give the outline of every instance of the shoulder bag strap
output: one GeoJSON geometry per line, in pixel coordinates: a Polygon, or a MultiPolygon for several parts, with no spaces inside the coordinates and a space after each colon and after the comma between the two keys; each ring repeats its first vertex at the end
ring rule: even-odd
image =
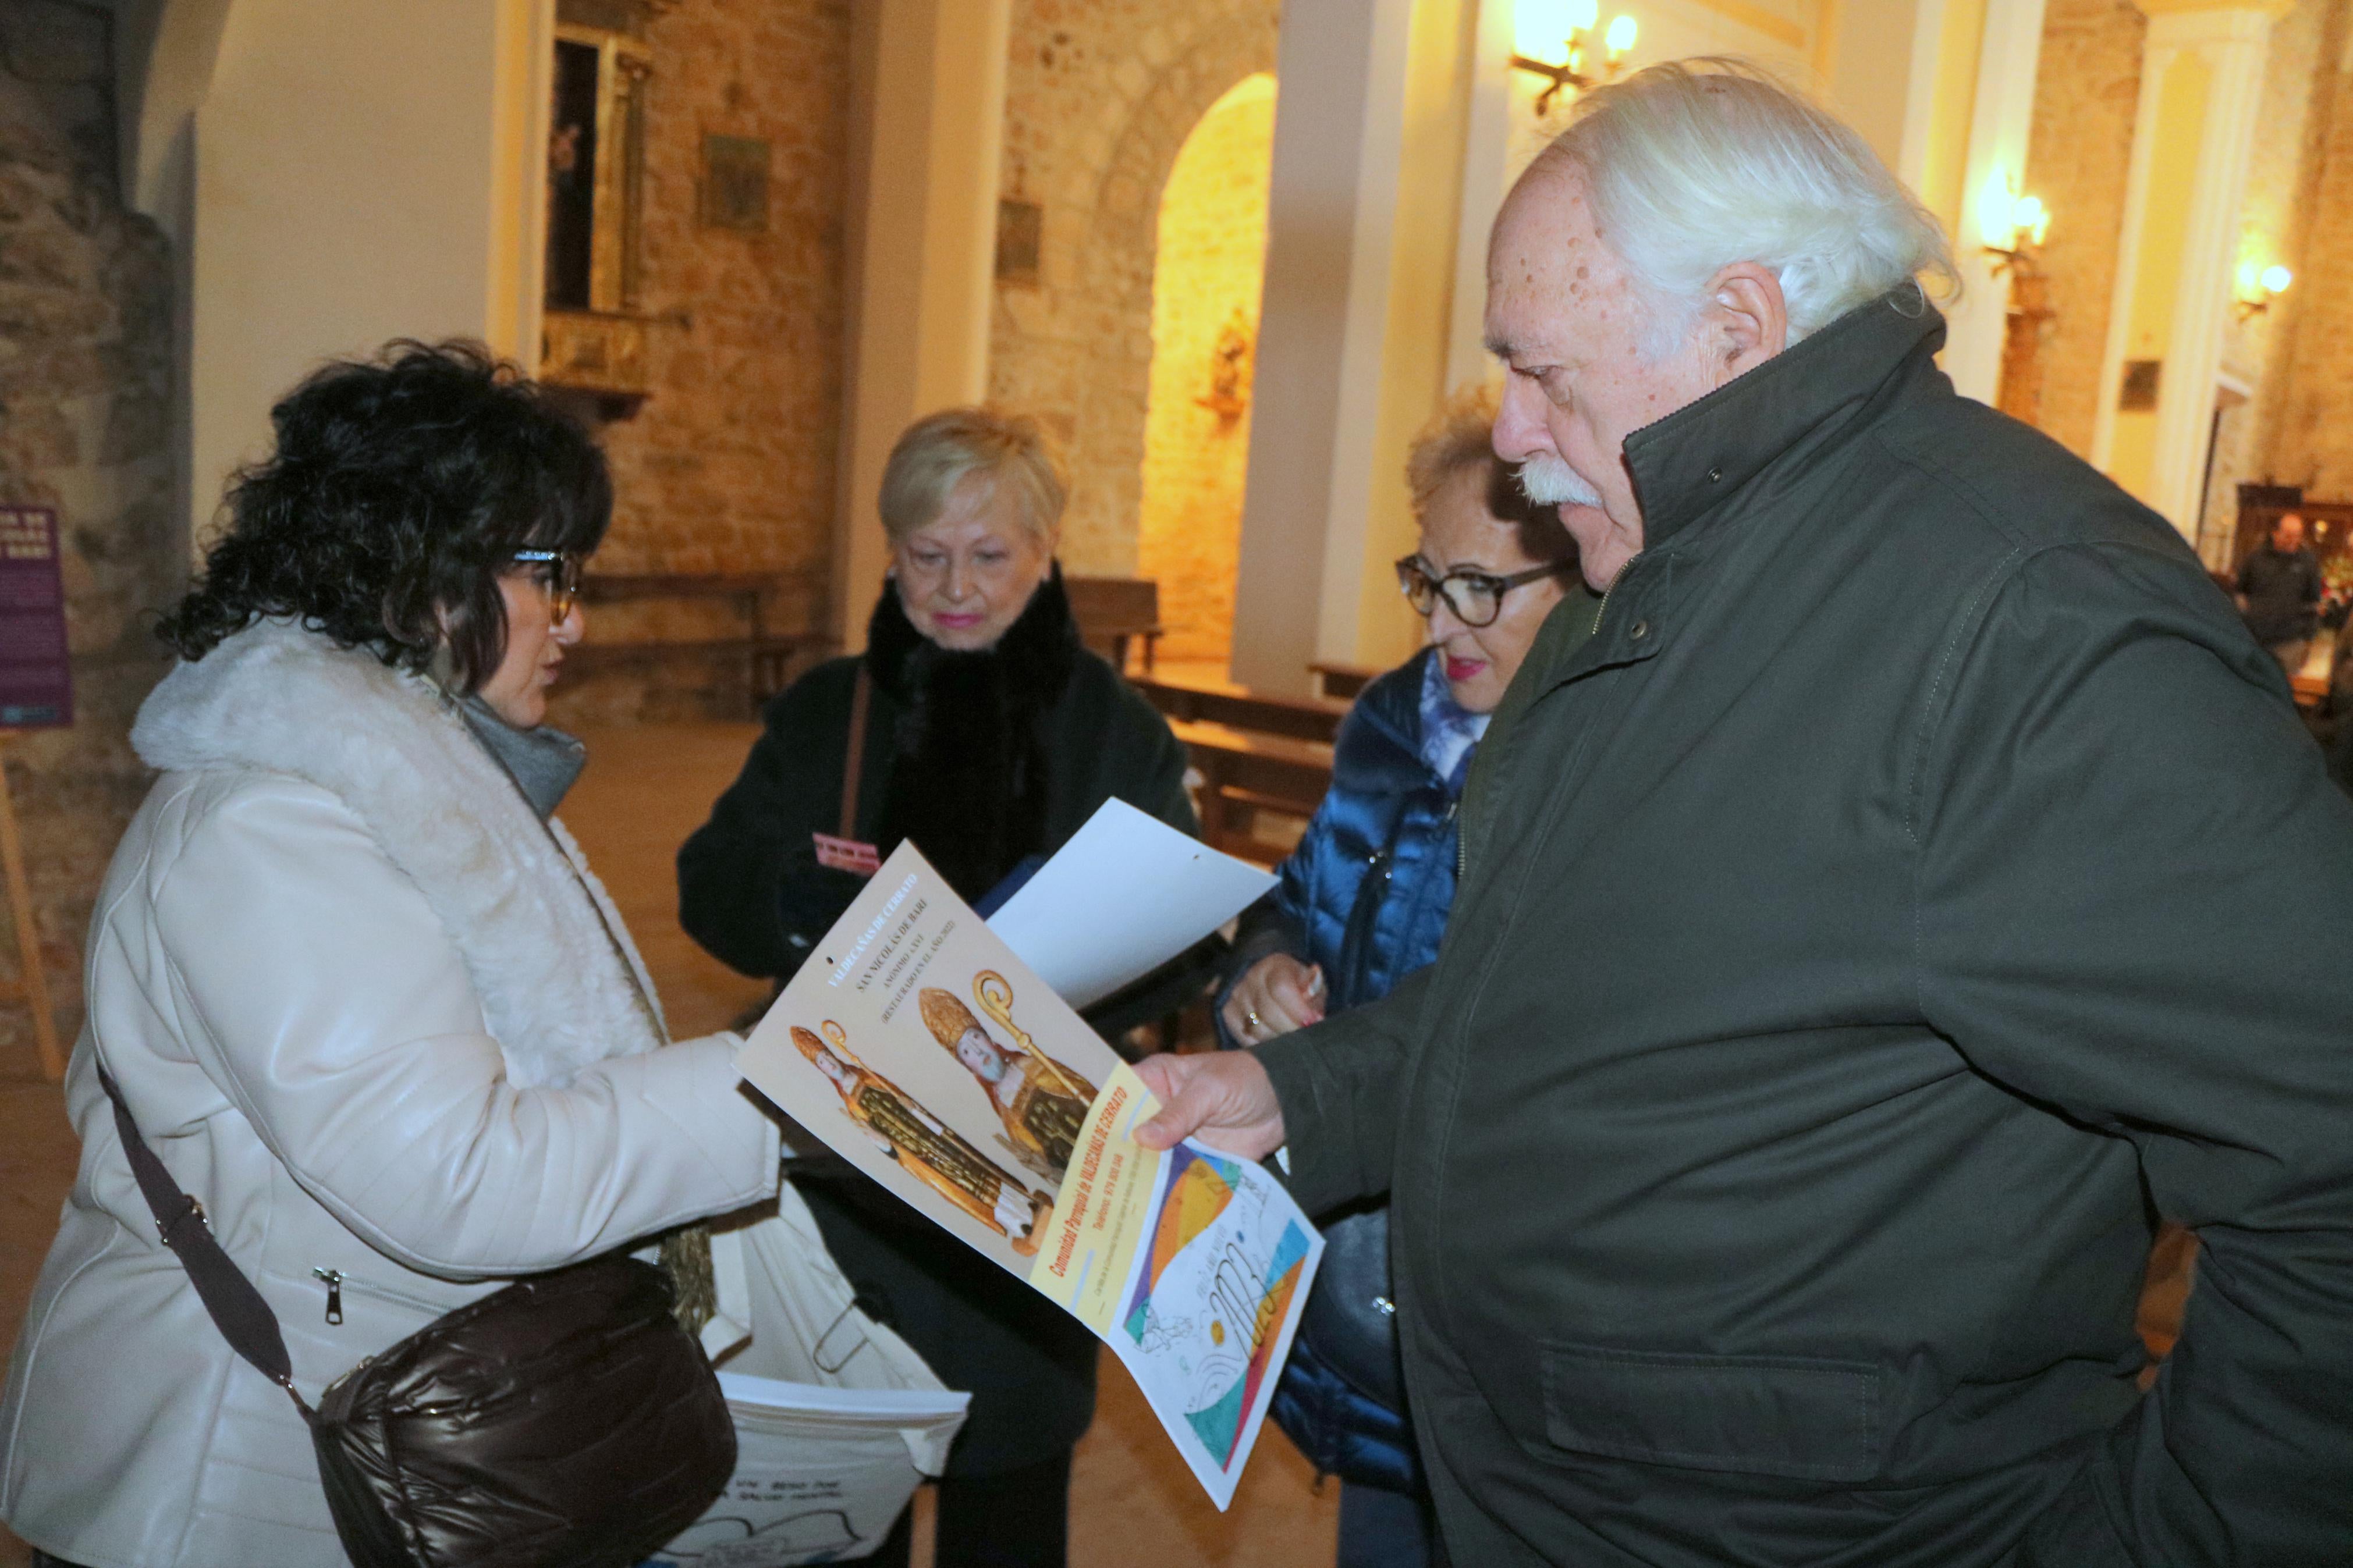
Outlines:
{"type": "Polygon", "coordinates": [[[863,754],[872,685],[870,666],[861,658],[857,670],[849,724],[846,763],[839,812],[839,837],[847,840],[855,837],[859,790],[862,773],[863,754]]]}
{"type": "Polygon", "coordinates": [[[183,1192],[143,1139],[115,1082],[100,1065],[98,1077],[111,1102],[120,1141],[163,1241],[180,1260],[206,1309],[233,1350],[288,1393],[307,1421],[315,1417],[293,1385],[290,1358],[277,1319],[259,1293],[220,1247],[196,1198],[183,1192]]]}

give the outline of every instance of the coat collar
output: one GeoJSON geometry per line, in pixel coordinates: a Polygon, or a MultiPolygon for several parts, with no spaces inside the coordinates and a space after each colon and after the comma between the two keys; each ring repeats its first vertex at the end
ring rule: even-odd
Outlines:
{"type": "Polygon", "coordinates": [[[565,1083],[585,1066],[612,1057],[653,1050],[666,1039],[652,986],[618,913],[559,820],[540,821],[531,803],[459,716],[457,704],[422,676],[391,669],[367,651],[345,648],[286,619],[265,619],[230,636],[200,659],[177,665],[143,702],[130,739],[143,762],[163,771],[256,770],[292,774],[332,794],[354,813],[388,859],[414,882],[462,956],[512,1081],[521,1087],[565,1083]]]}
{"type": "Polygon", "coordinates": [[[1064,587],[1058,561],[1018,617],[994,647],[972,652],[944,650],[926,639],[907,616],[894,584],[887,581],[870,620],[866,658],[878,683],[902,701],[936,677],[944,667],[961,665],[968,668],[993,663],[1017,689],[1035,692],[1045,704],[1058,700],[1075,669],[1083,646],[1064,587]]]}
{"type": "Polygon", "coordinates": [[[1944,343],[1945,321],[1915,283],[1908,282],[1832,322],[1783,353],[1695,402],[1628,436],[1624,458],[1642,506],[1645,552],[1665,543],[1808,437],[1846,418],[1915,363],[1926,361],[1944,343]]]}

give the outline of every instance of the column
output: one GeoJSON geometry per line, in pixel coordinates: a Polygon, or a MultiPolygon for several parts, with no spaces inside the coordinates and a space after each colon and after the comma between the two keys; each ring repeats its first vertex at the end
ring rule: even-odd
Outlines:
{"type": "Polygon", "coordinates": [[[536,183],[543,178],[554,0],[412,0],[396,8],[373,0],[125,0],[117,88],[122,163],[130,199],[171,237],[181,283],[175,483],[193,546],[200,547],[229,471],[268,448],[269,406],[323,358],[371,352],[393,337],[474,337],[529,363],[535,356],[542,244],[536,183]]]}
{"type": "Polygon", "coordinates": [[[2287,0],[2218,5],[2207,0],[2136,0],[2148,16],[2118,275],[2103,366],[2102,396],[2093,447],[2093,460],[2195,541],[2200,484],[2208,456],[2243,195],[2272,27],[2287,0]],[[2146,405],[2150,375],[2157,384],[2153,408],[2146,405]]]}
{"type": "Polygon", "coordinates": [[[188,217],[189,317],[188,495],[191,535],[201,536],[231,468],[267,449],[270,405],[323,358],[372,352],[392,337],[474,336],[507,354],[533,358],[536,335],[536,202],[519,202],[542,163],[551,0],[415,0],[396,9],[367,0],[233,0],[193,128],[193,187],[188,217]]]}
{"type": "MultiPolygon", "coordinates": [[[[1282,19],[1266,269],[1254,385],[1250,464],[1240,537],[1231,674],[1238,682],[1274,691],[1304,692],[1313,658],[1377,662],[1398,648],[1399,630],[1382,631],[1376,618],[1381,586],[1371,558],[1395,541],[1402,509],[1401,438],[1434,407],[1445,372],[1461,164],[1458,119],[1451,158],[1416,158],[1417,167],[1441,166],[1445,191],[1405,193],[1409,79],[1418,10],[1461,23],[1459,0],[1288,0],[1282,19]],[[1435,229],[1438,253],[1400,276],[1395,263],[1402,223],[1415,230],[1408,244],[1427,247],[1435,229]],[[1390,359],[1409,329],[1429,352],[1390,359]]],[[[1463,28],[1445,33],[1451,49],[1463,50],[1463,28]]]]}
{"type": "Polygon", "coordinates": [[[858,651],[889,560],[875,505],[890,447],[910,422],[941,408],[980,402],[987,392],[988,335],[1010,0],[877,0],[854,7],[847,353],[841,483],[836,518],[832,612],[845,651],[858,651]]]}
{"type": "Polygon", "coordinates": [[[1477,16],[1472,35],[1461,183],[1449,328],[1448,380],[1453,386],[1474,381],[1490,373],[1492,360],[1483,344],[1484,268],[1489,235],[1514,173],[1509,164],[1514,117],[1510,58],[1515,50],[1514,0],[1472,0],[1477,16]]]}

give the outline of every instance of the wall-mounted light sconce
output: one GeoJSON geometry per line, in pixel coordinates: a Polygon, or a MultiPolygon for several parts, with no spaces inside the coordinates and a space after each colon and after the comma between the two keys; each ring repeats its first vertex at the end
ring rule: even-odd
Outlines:
{"type": "Polygon", "coordinates": [[[1621,14],[1612,19],[1600,39],[1601,58],[1597,69],[1588,69],[1593,53],[1592,35],[1599,23],[1599,0],[1517,0],[1514,12],[1515,49],[1510,67],[1544,78],[1549,84],[1535,100],[1537,116],[1547,114],[1554,100],[1565,88],[1581,91],[1610,79],[1622,71],[1638,36],[1638,25],[1633,16],[1621,14]]]}
{"type": "Polygon", "coordinates": [[[2255,262],[2242,262],[2238,268],[2235,306],[2239,321],[2242,322],[2267,311],[2274,300],[2288,289],[2294,276],[2286,267],[2275,263],[2259,268],[2255,262]]]}
{"type": "Polygon", "coordinates": [[[1988,241],[1983,249],[1998,258],[1993,268],[1996,274],[2009,269],[2018,276],[2029,276],[2037,273],[2033,252],[2044,243],[2052,216],[2038,196],[2012,193],[2005,183],[1998,193],[1989,193],[1989,205],[1995,208],[1995,220],[1983,226],[1988,241]]]}

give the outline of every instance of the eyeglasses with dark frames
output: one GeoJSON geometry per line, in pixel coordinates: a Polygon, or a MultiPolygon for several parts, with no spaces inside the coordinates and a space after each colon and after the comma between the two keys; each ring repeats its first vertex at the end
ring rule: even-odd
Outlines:
{"type": "Polygon", "coordinates": [[[1441,596],[1462,625],[1477,629],[1493,624],[1500,615],[1504,596],[1515,588],[1564,572],[1560,563],[1544,564],[1504,576],[1465,568],[1436,575],[1417,553],[1394,563],[1400,590],[1419,616],[1429,616],[1441,596]]]}
{"type": "Polygon", "coordinates": [[[547,595],[552,623],[560,626],[568,618],[578,598],[585,559],[576,552],[534,549],[517,550],[512,558],[516,562],[540,568],[533,574],[547,595]]]}

